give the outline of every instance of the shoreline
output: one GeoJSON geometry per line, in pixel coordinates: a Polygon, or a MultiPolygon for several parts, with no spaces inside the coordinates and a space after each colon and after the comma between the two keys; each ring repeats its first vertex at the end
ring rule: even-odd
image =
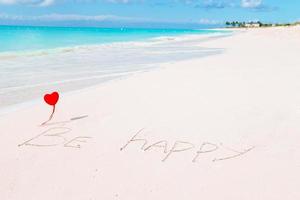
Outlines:
{"type": "MultiPolygon", "coordinates": [[[[82,52],[86,53],[90,52],[95,51],[104,47],[118,48],[118,46],[143,46],[164,44],[180,42],[184,42],[195,41],[200,44],[207,41],[230,36],[234,33],[230,32],[228,33],[224,33],[202,34],[195,34],[197,35],[192,34],[170,37],[165,37],[165,36],[148,39],[144,41],[134,42],[130,41],[130,42],[119,42],[108,44],[82,46],[79,46],[70,48],[66,48],[58,49],[52,52],[53,56],[61,54],[69,54],[71,53],[80,55],[82,52]]],[[[40,98],[35,98],[25,102],[21,102],[16,104],[9,105],[4,107],[1,107],[0,111],[0,115],[3,115],[4,113],[8,113],[12,110],[16,110],[16,108],[23,108],[27,105],[31,105],[34,102],[38,101],[40,98]]],[[[115,73],[105,75],[101,75],[101,78],[109,77],[111,76],[112,78],[102,82],[93,84],[88,86],[77,89],[69,89],[63,92],[75,92],[75,91],[96,86],[100,84],[100,85],[107,81],[117,80],[123,77],[118,76],[117,72],[115,73]]],[[[22,54],[18,56],[6,59],[7,61],[10,60],[13,62],[15,58],[23,59],[21,57],[35,56],[39,57],[44,56],[46,59],[48,53],[38,51],[37,54],[22,54]]],[[[146,67],[147,65],[151,66],[153,64],[143,64],[141,68],[142,68],[140,72],[144,72],[150,70],[150,71],[160,66],[173,61],[170,59],[165,61],[154,64],[157,65],[153,69],[146,67]],[[144,66],[148,69],[143,69],[144,66]]],[[[120,72],[122,74],[130,74],[124,77],[130,76],[131,73],[139,73],[139,70],[132,71],[128,71],[120,72]]],[[[15,88],[14,87],[10,87],[7,89],[11,90],[15,88]]],[[[30,88],[36,86],[34,85],[30,85],[30,88]]],[[[66,80],[61,80],[62,84],[66,80]]],[[[53,82],[51,84],[55,85],[57,83],[53,82]]],[[[25,86],[19,86],[24,89],[25,86]]],[[[87,77],[87,79],[91,79],[91,77],[87,77]]],[[[74,80],[68,80],[69,81],[76,81],[74,80]]],[[[4,91],[6,88],[2,88],[4,91]]],[[[1,60],[1,53],[0,58],[1,60]]]]}
{"type": "MultiPolygon", "coordinates": [[[[187,32],[177,33],[173,33],[165,34],[165,36],[162,32],[161,35],[143,36],[145,37],[139,38],[139,37],[127,39],[126,40],[106,41],[82,44],[76,44],[68,46],[61,46],[48,48],[44,48],[28,50],[24,50],[4,51],[0,51],[0,58],[5,56],[14,55],[24,55],[39,54],[55,52],[60,52],[65,50],[76,49],[94,47],[99,47],[103,46],[128,44],[141,43],[146,43],[163,38],[178,38],[185,37],[191,35],[199,36],[203,35],[218,34],[222,34],[222,32],[228,32],[230,31],[220,30],[221,31],[210,29],[186,29],[187,32]],[[198,33],[192,31],[199,31],[198,33]],[[203,31],[205,32],[200,32],[203,31]],[[212,33],[209,32],[211,31],[212,33]]],[[[175,29],[166,29],[169,30],[177,30],[175,29]]],[[[147,29],[140,29],[143,30],[149,30],[147,29]]],[[[165,30],[163,29],[156,29],[159,30],[165,30]]],[[[103,30],[107,30],[104,27],[103,30]]],[[[49,28],[53,28],[55,27],[51,27],[49,28]]],[[[1,24],[0,27],[1,29],[1,24]]],[[[115,29],[118,30],[120,29],[115,29]]]]}
{"type": "Polygon", "coordinates": [[[118,42],[113,42],[94,44],[86,44],[71,46],[61,47],[46,49],[41,49],[26,51],[8,51],[0,52],[0,60],[3,59],[8,58],[28,56],[40,56],[50,54],[55,54],[73,51],[79,50],[90,49],[95,49],[105,47],[115,46],[122,45],[138,45],[147,44],[155,42],[167,42],[171,40],[186,39],[190,37],[199,37],[199,39],[203,37],[203,39],[208,39],[214,36],[224,36],[228,35],[233,32],[229,30],[215,29],[199,29],[201,30],[224,31],[224,32],[207,33],[191,34],[191,33],[172,36],[159,36],[143,39],[134,40],[118,42]]]}

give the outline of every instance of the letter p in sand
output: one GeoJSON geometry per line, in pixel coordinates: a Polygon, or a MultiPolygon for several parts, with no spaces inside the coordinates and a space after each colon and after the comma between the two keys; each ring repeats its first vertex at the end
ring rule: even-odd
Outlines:
{"type": "Polygon", "coordinates": [[[174,153],[176,153],[186,151],[191,149],[195,147],[194,146],[192,143],[186,142],[176,141],[171,149],[167,154],[162,161],[164,162],[165,161],[174,153]]]}

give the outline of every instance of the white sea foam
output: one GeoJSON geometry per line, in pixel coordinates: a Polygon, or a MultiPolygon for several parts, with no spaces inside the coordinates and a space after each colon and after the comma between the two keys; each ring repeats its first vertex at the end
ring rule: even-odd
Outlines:
{"type": "Polygon", "coordinates": [[[119,42],[107,44],[79,46],[67,48],[61,48],[49,50],[43,50],[31,52],[7,53],[0,54],[0,108],[19,103],[40,97],[45,93],[53,90],[57,90],[61,92],[75,90],[98,84],[102,82],[130,75],[130,74],[147,70],[154,69],[161,63],[178,60],[182,60],[219,53],[223,50],[219,49],[211,49],[203,48],[198,44],[202,41],[226,35],[226,34],[192,35],[188,36],[166,37],[155,38],[139,42],[119,42]]]}

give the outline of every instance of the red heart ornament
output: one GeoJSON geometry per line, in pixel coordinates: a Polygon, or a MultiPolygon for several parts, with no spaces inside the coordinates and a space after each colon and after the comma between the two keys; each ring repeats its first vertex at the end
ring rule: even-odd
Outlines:
{"type": "Polygon", "coordinates": [[[59,99],[59,95],[58,92],[53,92],[52,94],[48,94],[44,95],[44,99],[46,103],[52,106],[55,106],[59,99]]]}

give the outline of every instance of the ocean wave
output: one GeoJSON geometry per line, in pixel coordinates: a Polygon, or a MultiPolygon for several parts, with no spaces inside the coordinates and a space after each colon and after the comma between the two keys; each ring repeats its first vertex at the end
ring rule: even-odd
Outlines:
{"type": "Polygon", "coordinates": [[[91,45],[82,45],[74,47],[57,48],[48,50],[30,51],[32,52],[4,53],[0,54],[0,96],[1,94],[0,108],[30,100],[40,96],[44,93],[52,90],[67,91],[72,91],[98,84],[110,80],[128,76],[133,74],[155,69],[163,63],[202,57],[222,53],[222,49],[205,48],[200,45],[203,41],[227,36],[229,34],[185,35],[173,37],[160,37],[149,39],[143,41],[117,42],[107,44],[91,45]]]}
{"type": "Polygon", "coordinates": [[[176,42],[194,40],[204,40],[216,37],[224,36],[232,34],[228,31],[221,31],[219,32],[215,32],[204,34],[186,34],[174,36],[160,36],[147,39],[140,41],[133,41],[115,42],[100,44],[85,44],[67,47],[61,47],[45,49],[25,51],[14,51],[0,52],[0,60],[8,60],[17,58],[21,57],[42,56],[46,56],[50,54],[57,54],[68,53],[93,50],[99,49],[114,48],[122,47],[127,46],[136,46],[141,47],[146,46],[144,47],[160,44],[176,42]]]}

